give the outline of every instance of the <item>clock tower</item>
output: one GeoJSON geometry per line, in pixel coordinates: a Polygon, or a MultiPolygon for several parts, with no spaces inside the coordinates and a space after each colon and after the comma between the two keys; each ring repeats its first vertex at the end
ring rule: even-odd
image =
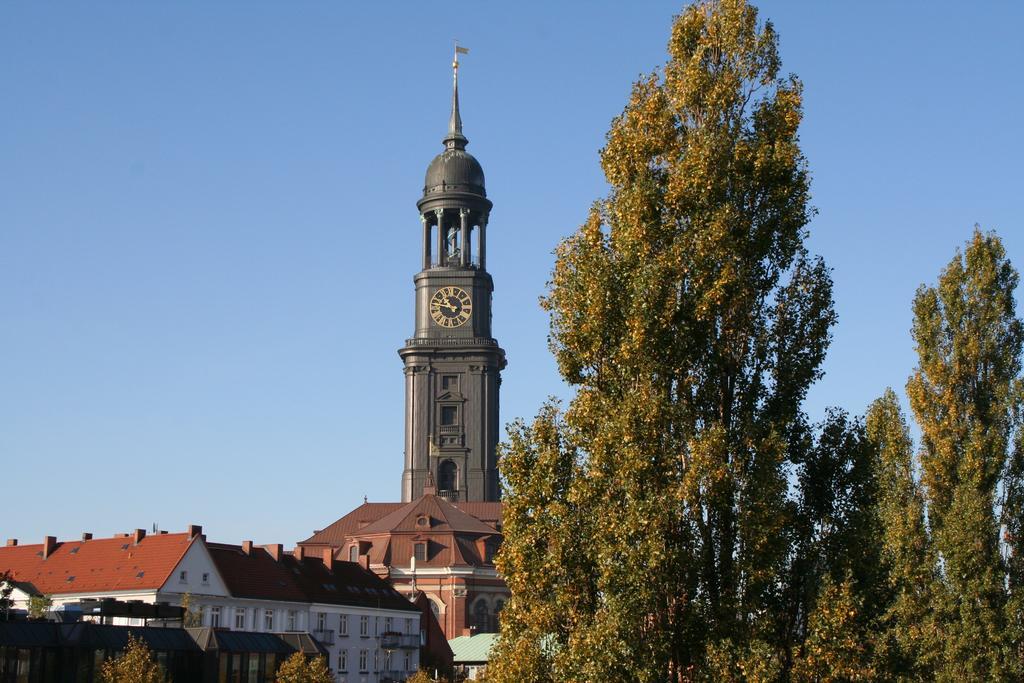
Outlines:
{"type": "Polygon", "coordinates": [[[443,150],[427,168],[423,196],[418,202],[422,234],[421,271],[415,275],[415,331],[398,352],[405,365],[405,436],[402,502],[414,501],[429,485],[442,497],[455,501],[498,501],[499,492],[496,449],[499,438],[499,403],[500,371],[506,366],[505,354],[491,334],[492,279],[486,268],[486,231],[492,203],[486,196],[483,170],[478,161],[466,151],[467,138],[463,136],[458,97],[458,52],[453,65],[452,111],[443,150]]]}

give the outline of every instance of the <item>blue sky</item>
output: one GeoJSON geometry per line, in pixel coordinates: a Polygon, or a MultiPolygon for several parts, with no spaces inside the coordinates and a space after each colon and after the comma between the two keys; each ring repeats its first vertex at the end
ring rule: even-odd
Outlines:
{"type": "MultiPolygon", "coordinates": [[[[419,227],[415,204],[447,123],[452,37],[471,48],[461,73],[462,113],[470,150],[483,164],[493,208],[487,262],[496,282],[494,330],[510,357],[502,388],[502,421],[533,414],[546,396],[565,394],[546,346],[547,319],[537,305],[552,266],[552,248],[581,223],[591,202],[606,191],[596,155],[634,80],[663,63],[671,19],[683,5],[669,2],[367,3],[301,2],[6,3],[0,4],[0,460],[3,464],[0,535],[37,543],[46,534],[73,537],[86,530],[105,535],[154,524],[173,531],[200,522],[214,540],[294,543],[363,501],[398,499],[402,462],[402,370],[396,351],[412,332],[412,276],[418,267],[419,227]]],[[[1021,109],[1022,7],[1019,3],[762,3],[758,6],[780,31],[784,67],[805,82],[806,114],[801,139],[814,177],[810,247],[833,267],[838,324],[823,379],[808,396],[807,411],[817,420],[829,404],[859,413],[890,384],[900,390],[915,363],[909,334],[911,297],[921,282],[931,282],[977,223],[998,231],[1018,268],[1024,266],[1021,109]]]]}

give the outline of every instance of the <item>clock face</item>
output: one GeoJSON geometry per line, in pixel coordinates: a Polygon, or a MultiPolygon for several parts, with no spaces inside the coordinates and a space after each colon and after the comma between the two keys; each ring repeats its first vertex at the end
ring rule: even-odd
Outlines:
{"type": "Polygon", "coordinates": [[[443,327],[452,328],[460,326],[470,319],[472,311],[472,303],[471,298],[467,292],[459,287],[447,286],[439,289],[435,292],[430,301],[430,314],[436,324],[443,327]]]}

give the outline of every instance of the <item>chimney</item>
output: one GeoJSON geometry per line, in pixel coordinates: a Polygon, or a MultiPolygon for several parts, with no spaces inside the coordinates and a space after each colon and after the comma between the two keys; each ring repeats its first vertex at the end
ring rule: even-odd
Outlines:
{"type": "Polygon", "coordinates": [[[82,542],[87,541],[92,539],[94,535],[90,532],[83,532],[81,538],[82,542]]]}
{"type": "Polygon", "coordinates": [[[202,526],[193,524],[188,526],[188,534],[189,540],[197,536],[202,534],[202,526]]]}
{"type": "Polygon", "coordinates": [[[427,479],[424,486],[422,491],[423,495],[436,495],[437,491],[436,485],[433,477],[432,472],[428,471],[427,475],[427,479]]]}
{"type": "Polygon", "coordinates": [[[145,529],[138,528],[134,531],[133,536],[133,544],[137,546],[146,535],[145,529]]]}
{"type": "Polygon", "coordinates": [[[264,546],[264,547],[275,561],[280,561],[281,557],[283,553],[283,548],[282,544],[272,544],[264,546]]]}
{"type": "Polygon", "coordinates": [[[292,554],[294,558],[301,561],[305,558],[305,550],[304,546],[298,545],[293,549],[292,554]]]}
{"type": "Polygon", "coordinates": [[[57,541],[56,537],[52,536],[48,536],[44,538],[43,547],[43,558],[45,559],[49,557],[56,549],[57,545],[57,541]]]}
{"type": "Polygon", "coordinates": [[[251,540],[247,540],[242,542],[242,549],[243,553],[247,555],[251,555],[253,546],[253,542],[251,540]]]}
{"type": "Polygon", "coordinates": [[[368,554],[360,554],[358,558],[358,562],[360,566],[364,569],[368,571],[369,569],[369,559],[368,554]]]}
{"type": "Polygon", "coordinates": [[[18,545],[18,539],[14,538],[9,538],[11,539],[7,539],[6,544],[7,547],[14,547],[18,545]]]}
{"type": "Polygon", "coordinates": [[[322,560],[326,568],[332,569],[333,565],[334,557],[334,548],[322,548],[322,560]]]}

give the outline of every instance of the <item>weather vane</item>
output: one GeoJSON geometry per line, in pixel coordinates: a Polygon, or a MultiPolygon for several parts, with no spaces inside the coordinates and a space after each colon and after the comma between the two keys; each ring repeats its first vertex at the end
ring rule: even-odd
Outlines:
{"type": "Polygon", "coordinates": [[[458,44],[458,39],[453,39],[454,45],[454,50],[453,69],[457,77],[457,72],[459,65],[458,56],[461,54],[469,54],[469,49],[458,44]]]}

